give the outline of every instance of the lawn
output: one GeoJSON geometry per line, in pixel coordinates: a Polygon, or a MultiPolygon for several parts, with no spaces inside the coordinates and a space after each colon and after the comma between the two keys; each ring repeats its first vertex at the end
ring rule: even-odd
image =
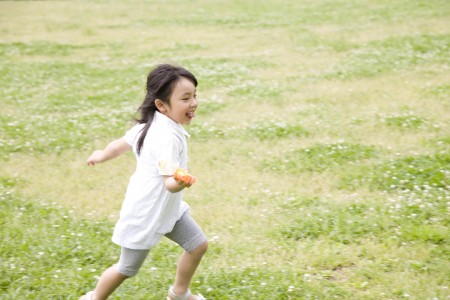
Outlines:
{"type": "MultiPolygon", "coordinates": [[[[326,0],[310,1],[179,1],[123,1],[0,1],[0,240],[0,299],[74,299],[93,288],[102,271],[117,261],[120,249],[110,241],[129,177],[136,166],[132,153],[89,169],[84,162],[92,151],[125,134],[144,96],[146,76],[154,64],[173,61],[188,68],[198,77],[199,114],[188,128],[190,169],[199,181],[184,193],[193,215],[209,238],[210,247],[192,283],[192,290],[212,299],[450,299],[450,6],[447,1],[326,0]]],[[[110,299],[163,299],[173,279],[180,248],[166,239],[154,248],[138,276],[120,286],[110,299]]]]}

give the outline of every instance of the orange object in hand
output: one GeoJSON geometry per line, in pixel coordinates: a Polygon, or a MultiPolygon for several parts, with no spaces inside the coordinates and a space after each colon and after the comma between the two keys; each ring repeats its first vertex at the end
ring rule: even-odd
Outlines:
{"type": "Polygon", "coordinates": [[[196,178],[192,175],[187,172],[187,170],[184,170],[179,168],[175,171],[174,175],[174,179],[178,181],[182,181],[187,184],[193,184],[196,182],[196,178]]]}

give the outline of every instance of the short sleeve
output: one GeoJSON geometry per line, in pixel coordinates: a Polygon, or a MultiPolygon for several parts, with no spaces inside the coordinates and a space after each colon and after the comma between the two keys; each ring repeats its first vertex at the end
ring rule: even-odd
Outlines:
{"type": "Polygon", "coordinates": [[[135,143],[139,134],[145,125],[146,124],[139,124],[132,127],[132,128],[125,133],[124,138],[127,144],[131,146],[133,146],[135,143]]]}
{"type": "Polygon", "coordinates": [[[183,145],[182,141],[175,135],[170,135],[163,137],[158,141],[158,145],[156,153],[156,162],[158,166],[159,174],[169,176],[175,172],[176,168],[180,167],[181,163],[181,159],[180,155],[182,151],[183,145]]]}

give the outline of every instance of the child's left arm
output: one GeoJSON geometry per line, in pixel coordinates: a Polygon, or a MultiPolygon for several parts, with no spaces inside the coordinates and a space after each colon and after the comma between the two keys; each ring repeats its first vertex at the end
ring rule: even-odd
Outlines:
{"type": "Polygon", "coordinates": [[[86,164],[94,166],[97,163],[101,163],[107,161],[116,157],[127,151],[131,150],[132,148],[125,140],[124,138],[120,138],[111,142],[106,146],[104,150],[98,150],[94,151],[88,159],[86,164]]]}

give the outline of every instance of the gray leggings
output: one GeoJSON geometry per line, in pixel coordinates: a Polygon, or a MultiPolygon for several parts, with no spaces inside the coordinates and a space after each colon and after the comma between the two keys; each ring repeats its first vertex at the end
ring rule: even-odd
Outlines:
{"type": "MultiPolygon", "coordinates": [[[[190,215],[188,211],[182,215],[182,216],[175,224],[173,230],[165,235],[165,236],[178,244],[188,252],[191,252],[201,245],[207,240],[205,235],[199,226],[190,215]]],[[[140,250],[121,247],[121,255],[118,263],[116,267],[119,273],[131,277],[136,275],[144,262],[150,250],[151,249],[140,250]]]]}

